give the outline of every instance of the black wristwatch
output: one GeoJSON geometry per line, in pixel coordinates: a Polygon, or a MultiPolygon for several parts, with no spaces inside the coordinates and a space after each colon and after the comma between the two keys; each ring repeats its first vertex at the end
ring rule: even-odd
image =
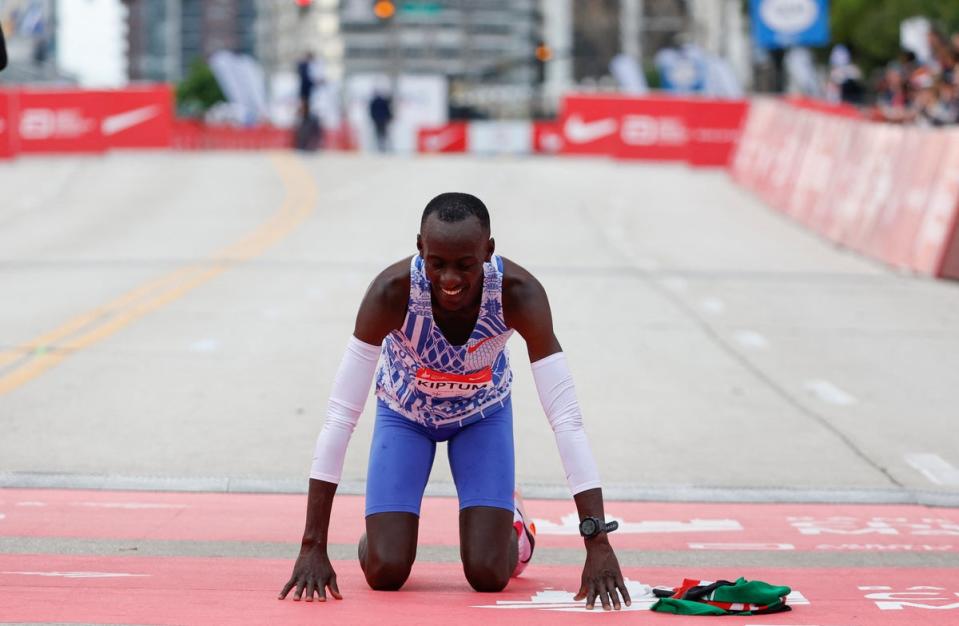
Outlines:
{"type": "Polygon", "coordinates": [[[617,521],[607,522],[595,517],[588,516],[581,520],[579,527],[579,531],[582,536],[587,539],[593,538],[603,532],[608,533],[616,530],[619,525],[617,521]]]}

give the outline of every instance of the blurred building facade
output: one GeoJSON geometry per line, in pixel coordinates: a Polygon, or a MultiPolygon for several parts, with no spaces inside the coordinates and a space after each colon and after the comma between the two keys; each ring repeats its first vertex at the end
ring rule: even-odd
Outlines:
{"type": "Polygon", "coordinates": [[[343,46],[341,38],[338,5],[340,0],[314,0],[301,2],[274,0],[256,0],[256,56],[269,77],[290,71],[306,52],[312,52],[321,61],[327,78],[337,80],[343,76],[343,46]]]}
{"type": "Polygon", "coordinates": [[[540,71],[536,57],[536,49],[543,37],[543,2],[539,0],[426,0],[380,3],[379,7],[369,0],[342,0],[339,11],[340,31],[344,48],[343,67],[345,74],[370,73],[397,76],[401,74],[435,74],[447,77],[450,82],[450,104],[464,115],[518,115],[528,111],[530,97],[540,71]]]}
{"type": "Polygon", "coordinates": [[[177,81],[183,78],[197,59],[205,59],[214,52],[224,49],[242,53],[256,54],[256,0],[124,0],[128,10],[128,67],[131,80],[177,81]]]}
{"type": "Polygon", "coordinates": [[[609,62],[619,53],[629,54],[648,67],[655,54],[663,48],[694,44],[729,61],[743,80],[747,78],[749,63],[749,45],[742,0],[556,0],[545,0],[544,5],[556,10],[562,3],[569,3],[572,16],[571,65],[568,78],[575,83],[601,82],[609,73],[609,62]]]}

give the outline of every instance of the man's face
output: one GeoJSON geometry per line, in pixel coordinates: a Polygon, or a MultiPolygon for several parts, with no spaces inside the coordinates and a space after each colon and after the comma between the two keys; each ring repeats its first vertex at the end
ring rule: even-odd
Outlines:
{"type": "Polygon", "coordinates": [[[494,248],[494,243],[477,218],[471,216],[459,222],[443,222],[433,214],[428,217],[417,240],[417,247],[425,263],[426,276],[431,283],[434,301],[443,309],[449,311],[460,310],[477,301],[481,295],[484,276],[483,263],[490,261],[494,248]]]}

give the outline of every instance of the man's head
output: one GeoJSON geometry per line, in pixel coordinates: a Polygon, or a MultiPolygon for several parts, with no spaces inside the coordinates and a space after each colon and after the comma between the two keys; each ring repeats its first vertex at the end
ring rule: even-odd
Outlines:
{"type": "Polygon", "coordinates": [[[489,214],[483,202],[474,196],[463,193],[443,193],[431,200],[424,210],[417,242],[417,248],[425,263],[426,274],[433,287],[433,299],[445,310],[454,311],[464,308],[480,299],[484,275],[483,263],[490,261],[495,247],[495,242],[490,236],[490,225],[489,214]]]}

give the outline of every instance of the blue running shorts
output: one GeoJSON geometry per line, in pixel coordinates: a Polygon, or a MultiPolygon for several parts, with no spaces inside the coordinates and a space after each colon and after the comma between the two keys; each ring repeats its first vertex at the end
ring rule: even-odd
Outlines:
{"type": "Polygon", "coordinates": [[[430,428],[406,418],[378,400],[367,475],[365,515],[387,512],[408,512],[419,516],[422,498],[434,460],[437,442],[448,441],[448,457],[458,496],[460,509],[475,506],[499,507],[513,512],[514,506],[515,472],[511,398],[507,397],[500,406],[494,408],[483,417],[466,425],[430,428]]]}

